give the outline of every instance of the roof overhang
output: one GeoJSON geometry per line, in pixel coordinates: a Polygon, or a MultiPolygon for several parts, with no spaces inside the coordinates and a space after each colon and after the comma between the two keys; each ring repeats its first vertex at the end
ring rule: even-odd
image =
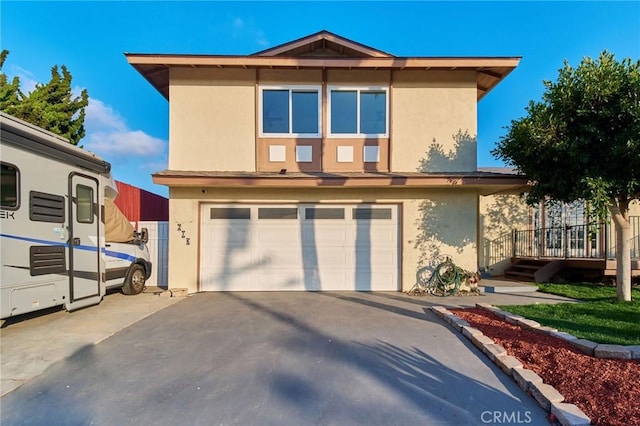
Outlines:
{"type": "Polygon", "coordinates": [[[516,68],[522,57],[363,57],[359,58],[347,57],[313,57],[198,55],[160,54],[147,54],[125,53],[128,62],[167,99],[169,99],[169,68],[175,67],[242,69],[331,69],[404,70],[417,70],[476,71],[477,97],[478,101],[483,97],[516,68]]]}
{"type": "Polygon", "coordinates": [[[477,190],[481,195],[502,194],[518,194],[527,191],[529,184],[528,178],[520,175],[478,172],[460,173],[298,173],[258,173],[236,172],[186,171],[165,170],[152,175],[154,183],[174,187],[191,187],[246,188],[251,187],[276,188],[398,188],[449,189],[456,188],[477,190]]]}

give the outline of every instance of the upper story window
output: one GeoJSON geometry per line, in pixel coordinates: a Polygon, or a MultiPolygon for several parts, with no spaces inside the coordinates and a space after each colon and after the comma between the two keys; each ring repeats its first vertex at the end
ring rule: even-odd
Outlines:
{"type": "Polygon", "coordinates": [[[329,136],[334,137],[388,137],[388,87],[351,87],[329,86],[328,90],[329,96],[328,110],[329,120],[329,136]]]}
{"type": "Polygon", "coordinates": [[[321,86],[260,86],[260,137],[321,137],[321,86]]]}

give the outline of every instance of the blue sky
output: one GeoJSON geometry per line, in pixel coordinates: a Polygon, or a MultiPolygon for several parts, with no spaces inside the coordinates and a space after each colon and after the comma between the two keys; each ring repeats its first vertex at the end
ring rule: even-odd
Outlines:
{"type": "Polygon", "coordinates": [[[11,51],[2,71],[21,78],[23,91],[30,91],[36,82],[48,82],[53,64],[66,65],[72,73],[74,88],[87,88],[91,100],[86,119],[87,137],[80,143],[112,163],[115,178],[165,196],[167,188],[152,184],[151,172],[166,169],[168,138],[168,102],[127,63],[123,53],[250,54],[324,29],[398,56],[523,56],[520,66],[478,104],[478,165],[483,166],[500,166],[489,152],[512,120],[521,117],[529,100],[538,100],[543,92],[542,80],[555,78],[565,58],[574,66],[585,56],[596,57],[605,48],[620,58],[640,59],[640,2],[239,2],[95,2],[20,2],[3,0],[0,6],[0,47],[11,51]]]}

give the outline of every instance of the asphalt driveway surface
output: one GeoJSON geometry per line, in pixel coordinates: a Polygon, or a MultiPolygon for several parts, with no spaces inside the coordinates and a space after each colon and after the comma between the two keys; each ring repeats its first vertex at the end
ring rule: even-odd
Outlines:
{"type": "Polygon", "coordinates": [[[418,425],[547,424],[544,411],[466,340],[425,309],[428,303],[394,293],[317,293],[206,293],[194,295],[137,323],[97,345],[85,347],[66,360],[51,366],[45,373],[0,399],[1,425],[127,425],[418,425]]]}

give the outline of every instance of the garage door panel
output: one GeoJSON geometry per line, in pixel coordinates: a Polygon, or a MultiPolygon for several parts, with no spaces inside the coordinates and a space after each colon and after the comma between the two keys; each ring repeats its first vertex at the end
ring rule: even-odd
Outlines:
{"type": "Polygon", "coordinates": [[[266,266],[262,268],[299,268],[299,266],[302,262],[302,255],[297,247],[289,248],[286,247],[282,248],[264,248],[260,247],[254,251],[254,260],[266,266]]]}
{"type": "Polygon", "coordinates": [[[252,291],[251,281],[236,274],[223,274],[221,275],[201,277],[201,287],[205,292],[208,289],[217,289],[214,291],[252,291]]]}
{"type": "Polygon", "coordinates": [[[352,274],[343,270],[336,270],[326,269],[324,270],[317,271],[319,278],[319,282],[322,290],[327,291],[336,291],[348,289],[353,290],[355,289],[351,283],[353,280],[352,274]]]}
{"type": "Polygon", "coordinates": [[[350,231],[344,227],[340,227],[333,225],[335,226],[320,226],[316,227],[308,226],[304,226],[302,230],[302,242],[303,246],[321,247],[326,246],[336,246],[338,247],[347,245],[350,240],[350,231]]]}
{"type": "Polygon", "coordinates": [[[321,269],[342,269],[349,268],[351,256],[349,252],[343,249],[337,250],[334,248],[328,248],[325,247],[319,250],[315,250],[311,248],[305,248],[304,254],[304,265],[307,267],[312,266],[316,266],[321,269]]]}
{"type": "Polygon", "coordinates": [[[325,212],[318,206],[312,215],[306,215],[306,205],[282,205],[277,207],[253,205],[239,210],[235,207],[231,210],[225,210],[228,206],[217,206],[212,220],[209,215],[210,205],[203,205],[200,262],[200,290],[205,291],[304,291],[331,290],[394,291],[398,289],[398,241],[397,206],[391,206],[391,221],[388,214],[372,218],[372,214],[360,214],[356,219],[352,212],[354,208],[367,209],[366,205],[330,207],[331,211],[325,212]],[[222,219],[226,215],[241,215],[243,220],[222,219]],[[262,218],[255,214],[262,210],[262,218]]]}
{"type": "Polygon", "coordinates": [[[381,248],[382,249],[374,249],[358,248],[355,252],[355,264],[361,266],[369,263],[373,268],[377,265],[383,265],[387,267],[393,266],[396,258],[396,254],[394,250],[381,248]]]}
{"type": "Polygon", "coordinates": [[[361,288],[359,285],[355,290],[362,291],[398,291],[398,284],[396,278],[396,271],[378,271],[371,274],[371,281],[368,286],[368,288],[361,288]],[[393,285],[389,284],[393,283],[393,285]]]}
{"type": "Polygon", "coordinates": [[[368,232],[360,231],[361,232],[356,232],[355,239],[356,244],[360,246],[365,245],[367,246],[372,245],[379,245],[394,244],[396,237],[396,230],[392,228],[388,229],[382,228],[374,228],[368,232]]]}
{"type": "Polygon", "coordinates": [[[294,244],[298,246],[300,242],[300,234],[296,228],[291,226],[287,227],[280,226],[269,229],[267,224],[261,224],[256,228],[256,235],[257,241],[268,243],[271,242],[277,245],[294,244]]]}

